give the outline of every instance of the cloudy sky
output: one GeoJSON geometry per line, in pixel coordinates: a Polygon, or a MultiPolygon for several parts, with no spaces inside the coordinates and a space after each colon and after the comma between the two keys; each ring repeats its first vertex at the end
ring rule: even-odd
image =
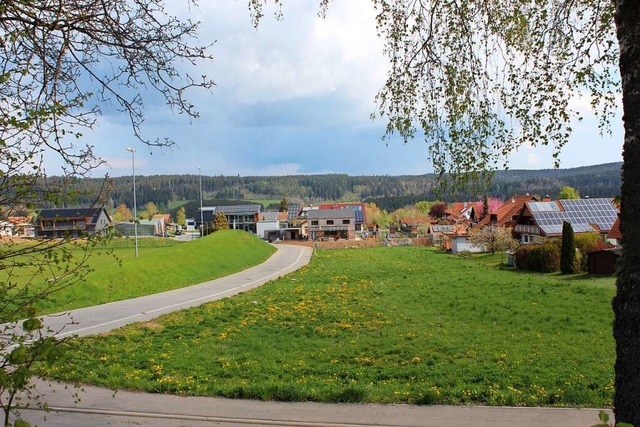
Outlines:
{"type": "MultiPolygon", "coordinates": [[[[317,0],[287,0],[283,9],[285,19],[277,22],[268,14],[256,30],[250,21],[246,0],[202,1],[196,18],[202,21],[202,43],[215,42],[212,52],[215,58],[202,72],[215,80],[217,85],[212,93],[191,94],[201,114],[200,119],[190,123],[184,116],[174,115],[163,106],[147,102],[145,128],[149,137],[167,136],[176,141],[177,147],[171,150],[151,150],[134,141],[125,117],[105,111],[96,130],[86,133],[86,142],[96,147],[98,153],[109,165],[93,175],[131,175],[131,154],[124,149],[134,145],[136,174],[197,174],[200,166],[203,175],[272,175],[338,173],[354,175],[386,175],[419,174],[431,172],[425,141],[415,140],[406,145],[396,140],[388,146],[381,140],[385,123],[381,121],[372,122],[369,115],[375,110],[374,97],[386,77],[386,61],[382,54],[382,41],[376,36],[371,2],[360,0],[333,2],[325,19],[317,18],[317,0]]],[[[613,135],[601,137],[589,112],[586,108],[587,118],[577,126],[571,141],[562,152],[561,167],[566,168],[621,161],[622,127],[619,118],[614,122],[613,135]]],[[[539,169],[552,167],[553,159],[549,149],[523,147],[510,158],[510,169],[539,169]]]]}

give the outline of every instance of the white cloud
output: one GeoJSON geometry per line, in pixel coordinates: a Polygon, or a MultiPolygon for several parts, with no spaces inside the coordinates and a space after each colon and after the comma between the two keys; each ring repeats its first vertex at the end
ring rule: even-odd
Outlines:
{"type": "Polygon", "coordinates": [[[536,153],[531,152],[527,154],[527,165],[535,167],[538,167],[540,164],[540,160],[536,154],[536,153]]]}
{"type": "MultiPolygon", "coordinates": [[[[105,116],[100,118],[100,126],[95,132],[87,132],[86,142],[96,146],[98,154],[109,160],[111,175],[129,175],[131,171],[130,156],[124,149],[128,146],[136,146],[136,172],[145,175],[164,173],[197,173],[196,164],[208,175],[263,175],[338,172],[353,174],[422,174],[430,171],[425,143],[421,140],[385,147],[380,140],[384,130],[384,122],[370,123],[369,114],[375,110],[374,96],[384,83],[388,64],[382,53],[383,42],[376,36],[373,2],[365,0],[345,0],[331,2],[326,19],[317,18],[319,0],[286,0],[283,7],[284,21],[274,21],[269,8],[258,29],[252,27],[246,0],[201,2],[193,19],[202,21],[200,45],[215,42],[211,51],[215,60],[199,67],[196,74],[206,74],[218,83],[212,95],[204,92],[189,94],[203,115],[191,124],[188,118],[169,112],[158,97],[145,99],[147,119],[143,129],[149,138],[169,136],[179,144],[173,151],[147,150],[135,140],[125,116],[105,116]]],[[[621,137],[617,134],[603,142],[594,130],[588,99],[570,100],[585,117],[583,123],[576,123],[574,136],[561,155],[562,168],[620,160],[621,137]]],[[[549,147],[523,146],[510,157],[510,168],[546,168],[554,166],[549,147]]],[[[169,7],[177,10],[184,6],[179,2],[170,2],[169,7]]],[[[614,131],[620,132],[619,121],[614,124],[614,131]]]]}
{"type": "Polygon", "coordinates": [[[371,106],[374,95],[384,81],[386,63],[382,53],[382,42],[376,35],[373,9],[370,2],[348,1],[332,4],[325,20],[317,17],[317,1],[300,0],[286,3],[283,8],[284,16],[283,21],[275,21],[267,15],[258,28],[252,29],[245,3],[240,1],[232,4],[219,2],[204,4],[202,14],[211,17],[203,22],[203,36],[218,39],[214,47],[215,63],[210,65],[208,71],[218,84],[218,90],[231,93],[238,101],[246,103],[275,101],[331,93],[361,100],[371,106]]]}

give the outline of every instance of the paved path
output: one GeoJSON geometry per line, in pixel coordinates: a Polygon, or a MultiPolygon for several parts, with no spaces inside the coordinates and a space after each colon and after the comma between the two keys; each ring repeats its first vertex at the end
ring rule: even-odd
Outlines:
{"type": "MultiPolygon", "coordinates": [[[[63,384],[49,384],[39,380],[37,389],[53,411],[48,413],[34,409],[25,409],[22,413],[24,419],[34,424],[53,427],[90,426],[100,427],[117,426],[190,427],[195,426],[292,426],[315,427],[393,426],[458,427],[537,427],[542,426],[587,427],[598,423],[598,411],[589,409],[473,407],[354,404],[288,403],[217,398],[189,397],[121,391],[115,393],[107,389],[87,386],[78,392],[79,402],[73,396],[74,390],[63,384]]],[[[230,296],[255,287],[299,268],[308,262],[312,252],[309,247],[278,245],[278,251],[265,263],[234,275],[178,290],[46,317],[45,322],[62,336],[95,334],[107,331],[129,323],[149,320],[164,313],[198,305],[205,302],[230,296]]]]}
{"type": "Polygon", "coordinates": [[[206,302],[228,297],[259,286],[269,281],[296,270],[308,263],[313,250],[309,247],[289,245],[274,245],[277,250],[266,262],[235,274],[196,285],[157,294],[50,315],[43,318],[44,324],[61,337],[76,335],[81,336],[102,333],[132,323],[150,320],[166,313],[202,304],[206,302]]]}
{"type": "Polygon", "coordinates": [[[598,410],[589,409],[479,407],[358,404],[335,404],[267,402],[218,398],[188,397],[120,391],[116,393],[103,388],[87,387],[80,394],[81,402],[74,403],[72,391],[59,384],[52,384],[50,388],[40,382],[38,390],[47,391],[45,400],[55,412],[46,413],[46,423],[42,423],[45,412],[34,410],[23,411],[24,418],[31,423],[53,427],[87,426],[104,427],[108,426],[175,427],[216,426],[263,426],[344,427],[367,426],[484,427],[587,427],[598,423],[598,410]]]}

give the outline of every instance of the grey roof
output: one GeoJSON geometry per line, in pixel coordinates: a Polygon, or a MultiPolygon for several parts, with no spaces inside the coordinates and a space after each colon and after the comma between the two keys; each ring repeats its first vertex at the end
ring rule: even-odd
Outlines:
{"type": "Polygon", "coordinates": [[[101,212],[106,211],[102,207],[98,208],[63,208],[41,209],[39,216],[41,220],[62,219],[85,218],[91,218],[91,222],[96,221],[101,212]]]}
{"type": "Polygon", "coordinates": [[[218,206],[215,207],[215,212],[221,212],[225,214],[240,214],[253,213],[257,213],[261,212],[262,205],[258,204],[248,204],[246,205],[240,205],[218,206]]]}
{"type": "Polygon", "coordinates": [[[528,204],[536,224],[548,235],[562,233],[562,225],[564,221],[570,222],[575,233],[596,231],[592,225],[596,225],[601,231],[607,231],[611,229],[618,216],[618,212],[609,199],[605,198],[595,198],[591,199],[582,199],[560,200],[556,202],[529,202],[528,204]]]}
{"type": "Polygon", "coordinates": [[[277,221],[279,218],[279,212],[277,211],[266,211],[268,212],[263,212],[261,213],[262,221],[277,221]]]}
{"type": "Polygon", "coordinates": [[[316,209],[308,211],[308,219],[332,219],[353,218],[355,221],[355,211],[351,209],[316,209]]]}

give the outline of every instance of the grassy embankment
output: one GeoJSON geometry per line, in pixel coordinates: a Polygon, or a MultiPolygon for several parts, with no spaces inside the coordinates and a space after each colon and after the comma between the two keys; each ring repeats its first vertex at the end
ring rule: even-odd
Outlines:
{"type": "Polygon", "coordinates": [[[425,248],[400,247],[316,252],[312,262],[304,269],[241,295],[161,317],[152,322],[130,326],[103,336],[81,339],[71,345],[69,357],[52,372],[58,378],[118,388],[185,394],[299,401],[366,402],[433,404],[545,405],[602,407],[612,404],[614,345],[611,333],[612,312],[610,302],[614,292],[614,279],[528,273],[497,268],[497,257],[483,256],[464,259],[425,248]]]}
{"type": "Polygon", "coordinates": [[[131,298],[188,286],[231,274],[261,263],[275,251],[271,246],[245,232],[228,230],[218,232],[204,238],[181,243],[171,239],[139,238],[139,258],[135,258],[133,239],[114,239],[104,244],[97,245],[87,262],[93,271],[81,282],[52,294],[49,299],[40,303],[38,307],[38,313],[51,313],[131,298]]]}

